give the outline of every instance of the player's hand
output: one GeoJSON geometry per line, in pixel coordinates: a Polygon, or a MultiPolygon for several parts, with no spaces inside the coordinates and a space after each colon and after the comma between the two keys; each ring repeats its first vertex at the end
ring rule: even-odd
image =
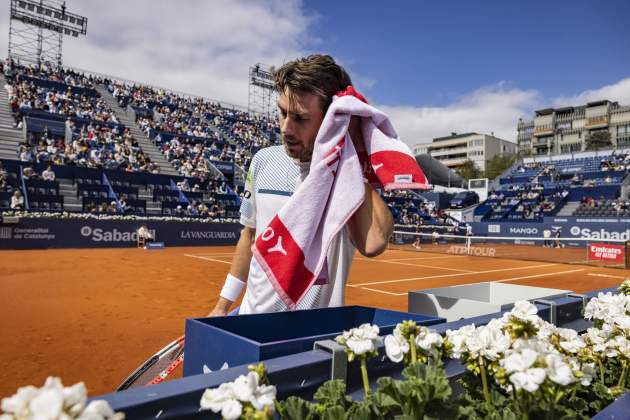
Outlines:
{"type": "Polygon", "coordinates": [[[361,126],[361,117],[356,116],[352,116],[348,129],[349,134],[352,139],[355,149],[358,153],[363,152],[366,150],[362,133],[361,126]]]}
{"type": "Polygon", "coordinates": [[[223,297],[219,297],[219,298],[215,306],[210,312],[207,317],[211,317],[226,316],[228,313],[229,309],[233,302],[230,301],[223,297]]]}

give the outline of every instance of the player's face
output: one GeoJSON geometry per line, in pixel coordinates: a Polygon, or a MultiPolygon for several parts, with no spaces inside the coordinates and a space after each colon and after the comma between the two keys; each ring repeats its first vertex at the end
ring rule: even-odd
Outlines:
{"type": "Polygon", "coordinates": [[[286,152],[289,156],[302,162],[308,162],[311,160],[315,139],[324,116],[319,99],[316,95],[308,93],[296,95],[295,101],[290,101],[286,94],[282,94],[278,99],[279,119],[282,141],[286,152]]]}

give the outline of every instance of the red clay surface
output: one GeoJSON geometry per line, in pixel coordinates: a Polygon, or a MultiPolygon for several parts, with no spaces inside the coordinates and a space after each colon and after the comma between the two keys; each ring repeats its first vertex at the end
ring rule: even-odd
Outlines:
{"type": "MultiPolygon", "coordinates": [[[[60,376],[66,385],[84,381],[91,396],[112,392],[128,374],[150,355],[184,332],[185,318],[205,316],[214,304],[228,269],[234,247],[194,247],[147,251],[139,249],[96,249],[0,251],[0,282],[3,292],[0,297],[0,329],[4,342],[0,349],[0,359],[5,361],[0,377],[0,397],[9,396],[20,386],[31,384],[40,386],[48,375],[60,376]]],[[[407,291],[433,287],[487,281],[496,281],[565,289],[581,292],[617,285],[630,274],[627,270],[568,264],[389,250],[374,260],[356,256],[348,283],[346,303],[400,310],[407,310],[407,291]]]]}

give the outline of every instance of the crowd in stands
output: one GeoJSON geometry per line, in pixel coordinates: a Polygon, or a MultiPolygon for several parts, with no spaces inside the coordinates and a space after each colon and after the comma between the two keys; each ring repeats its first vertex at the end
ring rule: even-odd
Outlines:
{"type": "MultiPolygon", "coordinates": [[[[153,162],[141,149],[136,141],[127,130],[121,133],[116,126],[112,128],[105,126],[101,126],[91,123],[80,129],[71,142],[66,143],[64,138],[50,135],[46,129],[40,135],[31,134],[28,141],[20,144],[17,151],[18,159],[23,162],[39,163],[48,162],[59,165],[74,165],[92,168],[113,169],[154,173],[159,173],[159,166],[153,162]]],[[[66,123],[72,126],[72,121],[66,123]]]]}
{"type": "Polygon", "coordinates": [[[217,103],[198,98],[187,97],[142,85],[135,85],[113,82],[108,87],[121,106],[130,106],[135,110],[138,124],[149,137],[152,131],[156,132],[155,142],[182,174],[187,176],[200,161],[205,159],[232,162],[246,170],[254,153],[259,149],[276,143],[279,130],[277,119],[260,116],[237,110],[224,107],[217,103]],[[160,132],[175,135],[175,142],[163,141],[160,132]]]}
{"type": "Polygon", "coordinates": [[[16,80],[14,84],[8,85],[9,105],[15,117],[15,126],[21,129],[23,114],[29,110],[37,110],[72,117],[77,117],[102,122],[119,123],[113,111],[102,98],[73,92],[71,86],[64,90],[38,86],[31,80],[24,79],[16,80]]]}
{"type": "Polygon", "coordinates": [[[73,92],[73,87],[84,88],[93,88],[96,83],[102,83],[102,79],[61,68],[57,69],[43,65],[39,70],[32,66],[19,66],[7,59],[2,65],[9,82],[5,88],[8,92],[10,106],[14,116],[16,128],[21,128],[24,116],[30,110],[36,110],[67,117],[65,127],[72,133],[72,141],[66,142],[65,136],[52,135],[46,126],[42,132],[28,132],[27,142],[21,143],[17,151],[17,156],[20,161],[34,163],[47,162],[60,165],[64,164],[98,168],[159,173],[159,167],[142,152],[136,140],[132,138],[128,131],[121,132],[117,125],[118,121],[113,111],[101,97],[73,92]],[[41,86],[29,77],[62,83],[68,86],[64,89],[41,86]],[[91,121],[78,127],[73,121],[73,116],[91,121]]]}
{"type": "Polygon", "coordinates": [[[615,150],[612,154],[606,157],[601,159],[600,164],[600,171],[626,171],[630,170],[630,153],[623,153],[615,150]]]}
{"type": "Polygon", "coordinates": [[[621,198],[611,199],[607,199],[603,197],[595,198],[591,196],[585,196],[580,200],[580,205],[576,210],[574,214],[576,216],[620,216],[625,217],[630,216],[630,200],[621,198]]]}
{"type": "Polygon", "coordinates": [[[45,62],[38,68],[34,65],[20,66],[12,58],[6,58],[0,65],[6,79],[12,79],[19,75],[29,76],[40,79],[58,82],[71,86],[85,88],[94,88],[95,84],[100,83],[104,80],[99,77],[70,69],[51,65],[45,62]]]}

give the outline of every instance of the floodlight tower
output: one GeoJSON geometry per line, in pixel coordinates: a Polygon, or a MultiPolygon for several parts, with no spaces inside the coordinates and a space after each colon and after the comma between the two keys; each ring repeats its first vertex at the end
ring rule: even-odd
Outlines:
{"type": "Polygon", "coordinates": [[[76,37],[87,34],[87,18],[66,11],[66,2],[62,0],[10,0],[10,20],[8,56],[21,64],[34,64],[39,67],[46,62],[60,66],[62,65],[62,51],[63,35],[69,35],[76,37]]]}
{"type": "Polygon", "coordinates": [[[277,94],[273,77],[269,66],[259,63],[249,68],[249,83],[248,106],[248,111],[262,114],[270,118],[272,112],[275,108],[275,101],[277,94]]]}

